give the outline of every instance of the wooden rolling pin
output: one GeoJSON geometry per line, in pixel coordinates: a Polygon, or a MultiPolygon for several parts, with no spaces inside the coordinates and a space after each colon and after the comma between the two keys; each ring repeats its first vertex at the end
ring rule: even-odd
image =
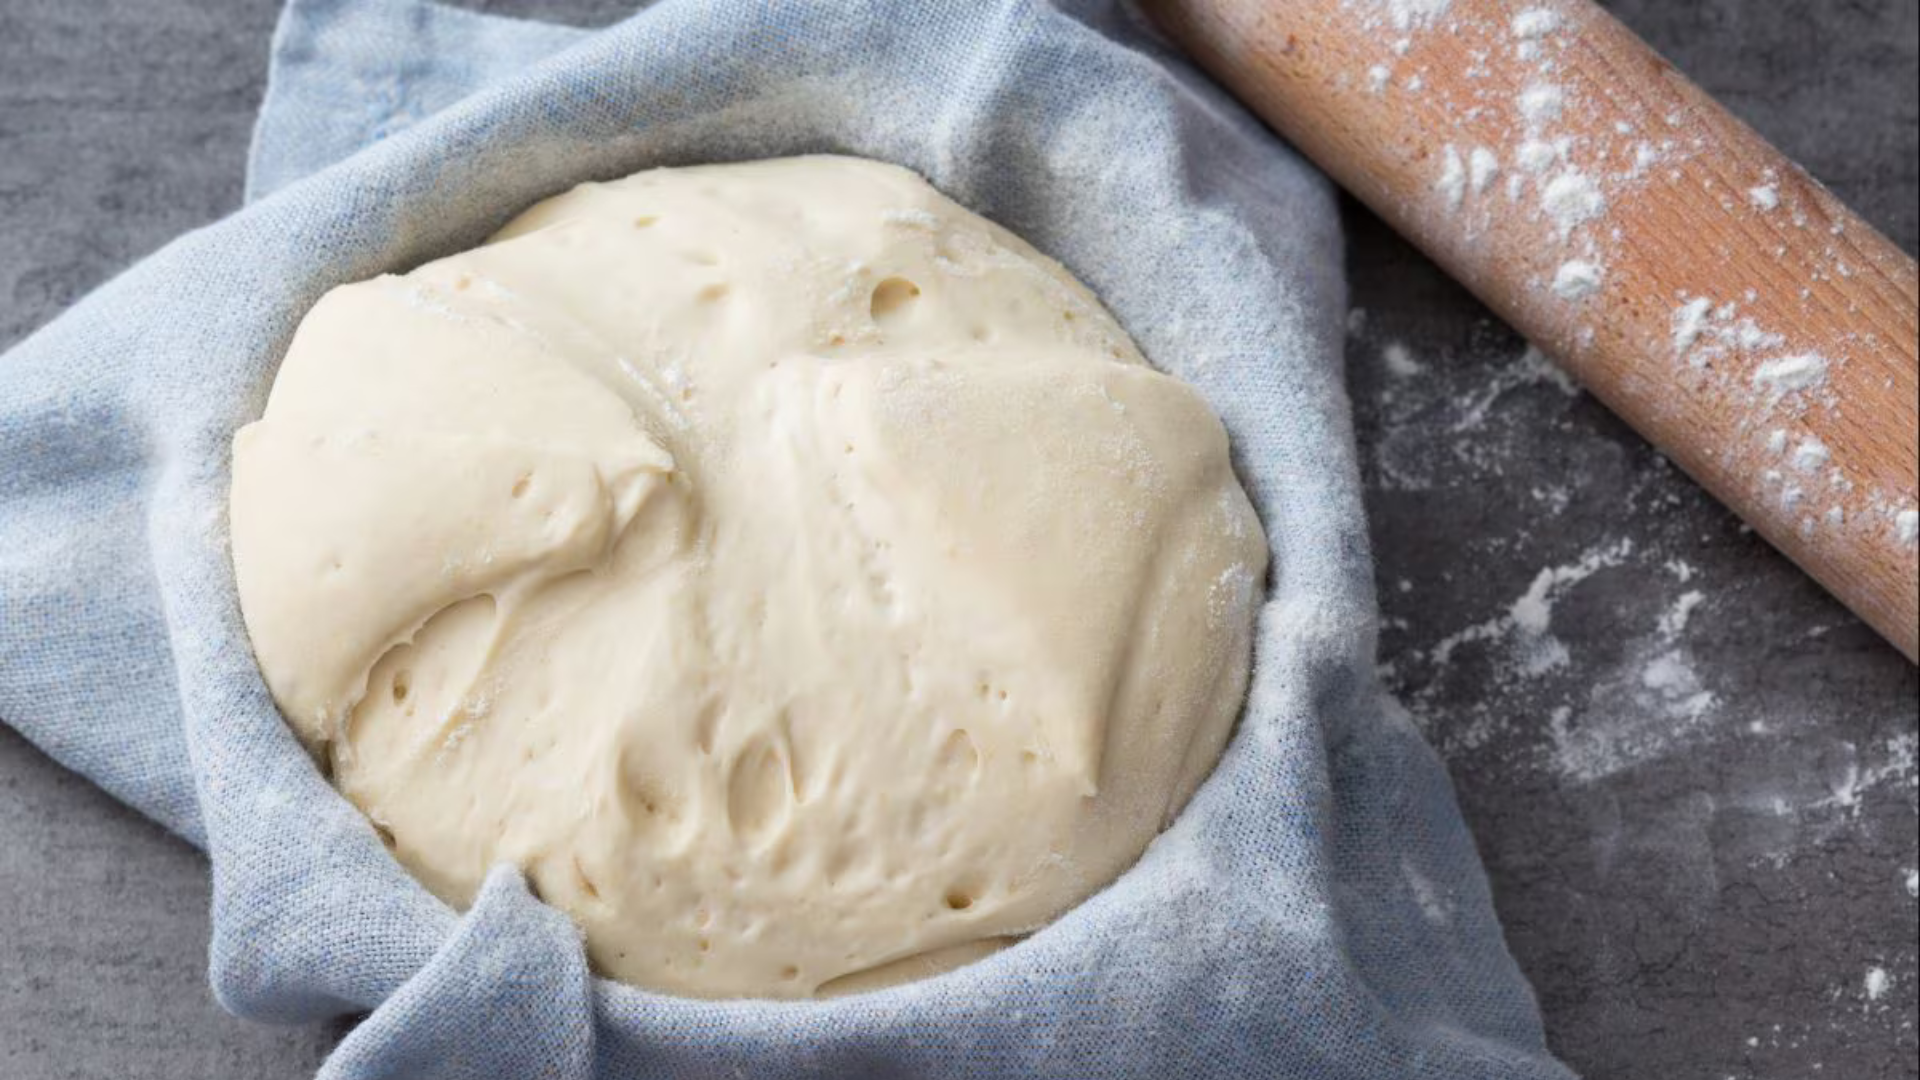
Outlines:
{"type": "Polygon", "coordinates": [[[1149,15],[1266,121],[1580,380],[1586,387],[1912,659],[1920,647],[1920,553],[1916,553],[1920,377],[1915,263],[1590,0],[1144,0],[1149,15]]]}

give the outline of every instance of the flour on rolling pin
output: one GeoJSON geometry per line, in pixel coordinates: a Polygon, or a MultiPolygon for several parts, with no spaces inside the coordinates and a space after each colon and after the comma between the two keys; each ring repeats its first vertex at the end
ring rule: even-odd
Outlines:
{"type": "Polygon", "coordinates": [[[1141,0],[1149,15],[1269,123],[1508,322],[1556,358],[1596,396],[1904,652],[1920,658],[1920,538],[1915,538],[1920,386],[1920,278],[1913,261],[1590,0],[1141,0]],[[1816,474],[1781,458],[1812,439],[1827,450],[1816,474]]]}
{"type": "MultiPolygon", "coordinates": [[[[1502,12],[1503,26],[1473,25],[1489,16],[1462,14],[1452,0],[1346,0],[1380,45],[1356,77],[1372,94],[1421,96],[1439,84],[1419,49],[1427,35],[1449,35],[1474,42],[1448,105],[1482,142],[1446,142],[1433,153],[1433,189],[1450,225],[1471,240],[1500,229],[1517,214],[1544,225],[1557,246],[1533,281],[1538,303],[1572,306],[1575,347],[1590,345],[1609,280],[1608,263],[1640,196],[1651,185],[1682,181],[1681,165],[1713,150],[1684,111],[1651,116],[1616,97],[1604,103],[1607,122],[1563,71],[1562,58],[1583,31],[1579,9],[1545,3],[1502,12]],[[1510,78],[1516,64],[1528,74],[1517,86],[1510,78]],[[1491,78],[1497,60],[1504,78],[1491,78]]],[[[1756,289],[1729,296],[1702,289],[1673,295],[1669,362],[1682,368],[1689,383],[1733,403],[1740,418],[1731,444],[1714,447],[1724,464],[1737,463],[1752,495],[1793,513],[1803,539],[1843,530],[1874,530],[1887,542],[1912,550],[1920,543],[1920,515],[1909,504],[1911,493],[1874,488],[1838,465],[1803,422],[1811,409],[1836,414],[1847,407],[1831,376],[1850,360],[1795,343],[1793,326],[1755,311],[1756,289]]],[[[1721,193],[1722,208],[1735,213],[1780,215],[1796,229],[1844,231],[1800,197],[1811,182],[1766,170],[1721,193]]],[[[1810,305],[1816,282],[1851,276],[1857,269],[1829,242],[1819,264],[1809,269],[1798,300],[1810,305]]]]}

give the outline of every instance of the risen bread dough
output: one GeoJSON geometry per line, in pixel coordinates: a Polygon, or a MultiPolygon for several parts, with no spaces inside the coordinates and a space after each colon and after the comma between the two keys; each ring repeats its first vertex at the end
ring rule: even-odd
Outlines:
{"type": "Polygon", "coordinates": [[[580,188],[533,207],[482,248],[326,294],[299,327],[262,418],[236,435],[231,513],[240,598],[261,668],[287,719],[421,882],[455,906],[467,904],[490,865],[511,861],[581,926],[595,967],[620,980],[687,995],[801,997],[938,971],[1045,923],[1117,876],[1182,805],[1217,758],[1244,695],[1252,606],[1266,565],[1261,529],[1231,471],[1222,426],[1194,391],[1152,370],[1086,288],[1025,244],[891,165],[824,157],[658,171],[580,188]]]}

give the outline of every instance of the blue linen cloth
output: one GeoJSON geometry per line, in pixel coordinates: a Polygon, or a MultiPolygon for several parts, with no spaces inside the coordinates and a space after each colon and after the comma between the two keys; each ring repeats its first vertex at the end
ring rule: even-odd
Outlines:
{"type": "Polygon", "coordinates": [[[1100,0],[665,0],[604,31],[586,32],[476,15],[414,0],[292,0],[280,25],[243,210],[150,256],[0,358],[0,717],[60,761],[209,852],[214,880],[211,980],[221,1003],[242,1016],[292,1023],[370,1011],[321,1070],[334,1078],[840,1077],[1566,1078],[1543,1045],[1536,1005],[1504,946],[1480,865],[1441,766],[1373,676],[1376,607],[1340,358],[1344,288],[1334,195],[1323,179],[1169,51],[1128,7],[1100,0]],[[407,877],[359,814],[326,784],[280,719],[255,667],[237,608],[225,523],[230,435],[258,414],[293,327],[325,289],[469,247],[531,202],[580,182],[656,166],[827,151],[898,161],[1061,260],[1099,293],[1158,365],[1198,386],[1226,421],[1240,473],[1268,529],[1274,566],[1246,713],[1220,765],[1177,821],[1119,881],[1028,940],[953,974],[881,992],[811,1003],[682,1001],[593,977],[570,921],[532,898],[514,869],[497,868],[469,912],[452,912],[407,877]]]}

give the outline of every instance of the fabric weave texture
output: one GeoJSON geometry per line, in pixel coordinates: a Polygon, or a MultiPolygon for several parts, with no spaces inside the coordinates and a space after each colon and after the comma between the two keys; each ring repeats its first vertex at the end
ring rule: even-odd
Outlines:
{"type": "Polygon", "coordinates": [[[148,257],[0,358],[0,718],[59,760],[208,852],[215,881],[210,975],[219,1001],[240,1015],[283,1024],[366,1013],[321,1071],[331,1078],[1042,1077],[1559,1080],[1530,991],[1506,951],[1480,864],[1442,767],[1374,676],[1376,608],[1341,356],[1345,292],[1334,194],[1324,179],[1180,60],[1127,5],[1098,0],[664,0],[596,32],[477,15],[416,0],[291,0],[277,34],[243,210],[148,257]],[[1060,260],[1098,293],[1157,365],[1197,386],[1227,423],[1239,472],[1270,534],[1273,566],[1248,705],[1223,760],[1181,816],[1117,882],[1021,944],[942,977],[875,993],[806,1003],[680,1000],[593,977],[572,923],[531,896],[515,869],[496,868],[470,911],[453,912],[411,881],[356,810],[329,787],[280,718],[255,667],[238,609],[225,532],[231,435],[257,415],[298,320],[326,289],[470,247],[529,204],[578,183],[651,167],[810,153],[849,153],[900,163],[1060,260]]]}

